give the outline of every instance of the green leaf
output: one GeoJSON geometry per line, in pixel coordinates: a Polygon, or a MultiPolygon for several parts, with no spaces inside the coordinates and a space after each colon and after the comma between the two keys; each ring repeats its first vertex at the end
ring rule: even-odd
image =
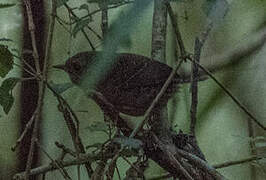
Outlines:
{"type": "Polygon", "coordinates": [[[0,38],[0,41],[12,41],[13,43],[13,40],[12,39],[4,38],[0,38]]]}
{"type": "Polygon", "coordinates": [[[14,101],[14,97],[13,96],[9,94],[3,95],[4,93],[2,94],[1,90],[0,93],[0,105],[2,106],[5,113],[8,114],[10,110],[13,105],[14,101]]]}
{"type": "Polygon", "coordinates": [[[51,87],[59,94],[63,93],[64,92],[75,85],[71,84],[73,83],[62,83],[56,84],[52,82],[50,82],[51,87]]]}
{"type": "Polygon", "coordinates": [[[13,98],[12,91],[13,89],[17,83],[18,81],[19,83],[19,78],[8,78],[3,81],[1,86],[0,87],[0,105],[2,106],[5,113],[8,114],[8,113],[13,105],[14,101],[14,96],[13,98]]]}
{"type": "Polygon", "coordinates": [[[0,3],[0,9],[12,7],[16,5],[15,3],[0,3]]]}
{"type": "Polygon", "coordinates": [[[92,22],[92,20],[89,16],[89,18],[78,21],[75,25],[72,32],[73,36],[75,37],[77,33],[81,30],[91,22],[92,22]]]}
{"type": "Polygon", "coordinates": [[[143,145],[141,141],[137,139],[127,137],[123,136],[122,137],[114,138],[114,142],[121,144],[122,147],[128,147],[130,149],[139,149],[143,148],[141,146],[143,145]]]}
{"type": "Polygon", "coordinates": [[[87,4],[82,4],[79,8],[79,10],[83,10],[81,9],[88,11],[89,13],[89,8],[87,4]]]}
{"type": "Polygon", "coordinates": [[[8,50],[7,46],[1,45],[0,46],[0,75],[3,79],[13,67],[13,56],[9,50],[8,50]]]}
{"type": "Polygon", "coordinates": [[[88,128],[91,132],[95,132],[98,131],[103,132],[108,134],[108,129],[107,125],[103,122],[94,122],[94,123],[86,128],[87,130],[88,128]]]}
{"type": "Polygon", "coordinates": [[[0,89],[3,88],[4,90],[10,92],[8,91],[12,91],[13,87],[14,88],[18,81],[20,81],[20,79],[19,78],[11,77],[12,78],[8,78],[4,80],[0,88],[0,89]]]}
{"type": "Polygon", "coordinates": [[[70,0],[56,0],[56,7],[58,8],[62,6],[67,2],[70,0]]]}

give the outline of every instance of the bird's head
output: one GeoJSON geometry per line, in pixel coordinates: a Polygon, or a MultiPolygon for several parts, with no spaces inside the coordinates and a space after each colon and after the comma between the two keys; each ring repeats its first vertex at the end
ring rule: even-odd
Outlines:
{"type": "Polygon", "coordinates": [[[65,64],[63,64],[52,66],[55,68],[63,70],[68,73],[69,76],[71,80],[74,84],[79,84],[82,77],[86,72],[87,71],[87,67],[90,66],[91,63],[93,63],[93,59],[95,58],[96,54],[97,53],[92,51],[90,52],[82,52],[75,55],[71,57],[67,60],[65,64]]]}

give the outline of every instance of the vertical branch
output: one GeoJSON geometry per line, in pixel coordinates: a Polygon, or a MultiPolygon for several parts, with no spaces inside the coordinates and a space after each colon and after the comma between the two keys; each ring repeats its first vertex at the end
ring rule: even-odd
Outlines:
{"type": "Polygon", "coordinates": [[[31,37],[31,41],[33,52],[32,52],[36,69],[37,73],[37,75],[40,75],[41,70],[40,63],[40,59],[38,51],[36,39],[35,32],[36,30],[33,18],[33,16],[31,4],[29,0],[24,0],[24,5],[25,3],[27,13],[28,21],[28,27],[30,34],[31,37]]]}
{"type": "MultiPolygon", "coordinates": [[[[167,9],[165,4],[165,0],[155,0],[154,3],[153,23],[152,26],[152,42],[151,46],[152,46],[151,54],[151,58],[157,60],[161,62],[165,62],[166,50],[166,38],[167,18],[167,9]]],[[[166,129],[170,129],[170,122],[168,122],[168,111],[166,106],[164,107],[163,107],[159,113],[160,114],[154,113],[153,116],[154,116],[152,122],[153,126],[152,127],[156,133],[162,134],[166,134],[166,129]]]]}
{"type": "Polygon", "coordinates": [[[43,68],[43,77],[46,78],[47,76],[47,70],[49,66],[49,61],[51,52],[52,44],[53,35],[55,23],[56,11],[56,7],[55,2],[56,4],[55,0],[51,0],[52,2],[52,7],[51,18],[49,28],[46,44],[45,51],[44,63],[43,68]]]}
{"type": "Polygon", "coordinates": [[[107,0],[103,0],[102,13],[102,23],[101,21],[102,34],[103,38],[107,36],[106,35],[108,31],[108,2],[107,0]]]}
{"type": "Polygon", "coordinates": [[[167,0],[166,5],[169,16],[171,20],[171,21],[175,34],[179,47],[181,55],[181,57],[185,57],[186,56],[186,52],[185,48],[181,35],[178,24],[177,22],[178,22],[176,17],[175,16],[173,11],[169,2],[167,0]]]}
{"type": "Polygon", "coordinates": [[[190,129],[190,133],[195,136],[196,116],[197,114],[198,94],[198,85],[197,78],[199,73],[198,72],[199,70],[197,65],[195,62],[199,63],[200,61],[200,56],[201,52],[202,44],[198,38],[195,39],[194,54],[194,59],[193,63],[191,63],[192,74],[191,75],[191,107],[190,112],[191,118],[190,129]]]}
{"type": "MultiPolygon", "coordinates": [[[[31,36],[31,43],[33,50],[33,56],[35,64],[37,71],[37,75],[39,79],[38,84],[38,99],[37,103],[35,120],[32,134],[30,148],[27,161],[25,179],[28,180],[34,154],[35,150],[35,144],[37,140],[39,132],[39,129],[41,121],[42,105],[43,105],[45,89],[45,81],[47,73],[47,66],[49,59],[49,57],[51,46],[52,37],[54,25],[54,20],[56,19],[52,18],[51,21],[47,42],[46,51],[44,59],[44,64],[43,69],[41,69],[40,62],[39,53],[43,51],[37,48],[37,43],[35,35],[35,25],[33,20],[32,9],[31,4],[29,0],[24,0],[24,5],[25,3],[27,13],[28,21],[28,25],[31,36]]],[[[52,10],[53,10],[52,14],[56,14],[55,13],[56,10],[54,1],[52,1],[52,10]]]]}
{"type": "MultiPolygon", "coordinates": [[[[36,72],[36,63],[42,67],[44,53],[40,50],[44,49],[44,11],[43,2],[41,1],[38,3],[27,2],[27,6],[24,5],[24,0],[22,0],[23,8],[23,36],[22,59],[22,67],[23,65],[22,74],[22,78],[32,78],[32,76],[37,76],[34,74],[30,74],[26,71],[29,66],[32,72],[36,72]],[[34,42],[38,41],[37,42],[37,46],[35,46],[35,51],[38,50],[37,59],[35,53],[34,57],[39,61],[37,63],[31,53],[23,53],[27,50],[33,51],[32,40],[31,35],[35,36],[34,42]],[[32,5],[30,14],[32,18],[29,18],[28,15],[29,3],[33,4],[32,5]],[[33,31],[38,33],[34,34],[33,35],[33,31]]],[[[23,81],[21,84],[20,95],[20,104],[21,102],[20,111],[20,133],[22,133],[27,126],[28,122],[32,119],[33,123],[35,118],[39,94],[38,93],[38,83],[35,79],[27,81],[23,81]]],[[[19,146],[19,153],[18,151],[19,159],[19,163],[18,165],[20,170],[25,170],[26,164],[31,142],[31,136],[33,128],[33,124],[32,126],[26,134],[21,143],[24,146],[19,146]]],[[[32,158],[32,165],[37,164],[38,158],[38,151],[36,148],[33,154],[34,154],[32,158]]]]}
{"type": "Polygon", "coordinates": [[[212,22],[207,25],[206,30],[201,33],[200,40],[197,36],[195,40],[194,53],[194,60],[191,65],[192,66],[191,85],[192,97],[191,104],[191,108],[190,113],[191,111],[191,116],[190,133],[195,136],[196,117],[197,112],[198,96],[198,85],[197,81],[199,74],[198,64],[199,64],[201,52],[203,46],[208,37],[209,34],[213,26],[213,24],[212,22]]]}
{"type": "MultiPolygon", "coordinates": [[[[256,145],[255,147],[255,142],[253,141],[254,137],[254,129],[252,120],[249,118],[247,119],[248,123],[248,130],[249,138],[253,140],[249,140],[251,141],[250,142],[251,155],[256,157],[257,156],[256,145]]],[[[250,164],[251,168],[251,178],[255,180],[257,179],[256,174],[256,167],[252,164],[250,164]]]]}
{"type": "Polygon", "coordinates": [[[166,37],[167,17],[167,11],[165,3],[165,0],[155,0],[154,3],[154,12],[153,16],[152,33],[152,43],[151,58],[154,59],[158,60],[161,62],[165,62],[166,48],[166,37]]]}

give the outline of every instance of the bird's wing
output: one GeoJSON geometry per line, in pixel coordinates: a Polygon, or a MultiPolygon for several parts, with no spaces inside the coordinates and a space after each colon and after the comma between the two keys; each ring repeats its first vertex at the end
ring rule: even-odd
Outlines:
{"type": "Polygon", "coordinates": [[[116,61],[112,70],[112,73],[113,77],[109,77],[114,80],[114,84],[116,84],[118,88],[133,88],[139,86],[143,87],[150,86],[160,86],[166,81],[172,70],[172,68],[167,65],[154,60],[152,60],[144,56],[124,53],[124,54],[119,55],[116,61]]]}

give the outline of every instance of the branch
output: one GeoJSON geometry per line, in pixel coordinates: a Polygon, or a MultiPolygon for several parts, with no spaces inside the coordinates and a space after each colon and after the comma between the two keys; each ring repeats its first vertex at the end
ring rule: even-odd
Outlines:
{"type": "MultiPolygon", "coordinates": [[[[83,27],[81,30],[84,36],[90,45],[93,51],[95,50],[95,48],[92,43],[85,31],[83,27]]],[[[74,17],[78,17],[77,16],[67,4],[68,3],[64,3],[64,5],[67,9],[70,14],[74,17]]]]}
{"type": "MultiPolygon", "coordinates": [[[[79,158],[80,153],[85,153],[85,149],[80,137],[79,136],[79,121],[76,115],[70,106],[64,98],[53,89],[50,85],[51,84],[46,83],[47,87],[52,91],[57,98],[59,103],[60,111],[63,113],[64,119],[66,123],[69,130],[70,134],[72,138],[72,141],[74,145],[74,146],[79,158]],[[74,122],[75,119],[75,121],[77,125],[77,129],[74,122]],[[74,120],[73,119],[74,117],[74,120]]],[[[85,166],[89,177],[92,175],[93,171],[91,167],[90,162],[86,163],[85,162],[85,166]]]]}
{"type": "MultiPolygon", "coordinates": [[[[43,79],[41,77],[41,79],[38,83],[39,89],[38,96],[38,100],[36,109],[36,113],[33,130],[31,140],[30,148],[27,161],[25,179],[28,180],[29,178],[29,174],[31,167],[33,158],[33,154],[35,150],[35,143],[37,139],[41,117],[41,111],[43,103],[45,88],[43,79]]],[[[34,59],[37,72],[37,77],[41,76],[41,71],[39,61],[40,61],[38,52],[35,34],[35,28],[31,7],[29,0],[24,0],[24,5],[25,3],[28,19],[28,25],[31,36],[31,40],[33,51],[33,57],[34,59]]],[[[49,58],[45,58],[46,62],[48,59],[49,58]]],[[[46,72],[46,69],[43,69],[44,72],[46,72]]],[[[45,62],[44,62],[45,65],[47,63],[45,62]]],[[[46,66],[43,67],[46,68],[46,66]]]]}
{"type": "Polygon", "coordinates": [[[103,38],[107,36],[106,35],[108,31],[108,2],[107,0],[103,0],[102,5],[103,3],[102,14],[102,19],[101,24],[102,34],[103,38]]]}
{"type": "Polygon", "coordinates": [[[182,38],[179,28],[178,23],[176,16],[175,16],[170,4],[169,1],[166,1],[166,5],[171,21],[175,34],[178,44],[180,49],[181,57],[185,57],[186,56],[186,52],[184,44],[182,38]]]}
{"type": "Polygon", "coordinates": [[[197,36],[195,40],[194,53],[194,60],[192,64],[191,65],[191,72],[192,70],[191,79],[191,94],[192,94],[191,106],[190,113],[191,111],[191,116],[190,133],[195,136],[195,132],[196,120],[197,113],[198,95],[198,85],[199,71],[198,67],[196,63],[200,64],[200,59],[202,48],[213,26],[213,24],[211,23],[207,26],[206,30],[201,33],[201,35],[200,40],[197,36]]]}
{"type": "Polygon", "coordinates": [[[80,19],[84,19],[89,17],[99,12],[103,12],[101,11],[106,10],[116,8],[127,4],[134,3],[134,1],[124,1],[126,2],[119,3],[116,5],[114,5],[110,7],[107,6],[106,8],[98,9],[80,18],[80,19]]]}
{"type": "MultiPolygon", "coordinates": [[[[167,9],[165,4],[166,0],[154,0],[154,6],[152,24],[152,32],[151,53],[151,59],[155,59],[163,63],[167,62],[166,61],[166,45],[167,23],[167,9]]],[[[159,113],[153,113],[150,118],[151,120],[150,127],[151,125],[151,130],[157,134],[160,138],[161,139],[169,139],[167,133],[171,126],[168,116],[168,111],[167,106],[162,106],[158,112],[159,113]]]]}
{"type": "MultiPolygon", "coordinates": [[[[115,154],[115,150],[114,152],[112,148],[107,148],[106,151],[97,153],[98,154],[83,154],[79,157],[73,157],[72,159],[65,161],[61,161],[57,163],[59,163],[61,168],[65,168],[66,167],[80,165],[85,164],[89,162],[93,162],[104,159],[108,159],[112,158],[115,154]]],[[[33,175],[44,174],[58,169],[60,167],[53,165],[55,164],[46,164],[48,165],[43,165],[36,168],[31,169],[29,173],[29,175],[33,175]]],[[[22,173],[18,173],[13,176],[13,179],[23,179],[25,176],[26,172],[20,172],[22,173]]],[[[121,153],[124,155],[125,156],[132,156],[126,151],[121,153]]]]}
{"type": "Polygon", "coordinates": [[[180,67],[183,61],[184,60],[180,60],[178,65],[174,68],[166,81],[160,91],[157,95],[153,101],[150,106],[145,113],[142,119],[138,124],[134,130],[131,134],[130,137],[133,138],[142,128],[146,122],[150,114],[153,109],[165,92],[167,88],[172,81],[177,71],[180,67]]]}
{"type": "MultiPolygon", "coordinates": [[[[195,136],[195,132],[196,120],[197,113],[198,97],[198,79],[197,81],[198,73],[198,67],[196,63],[192,63],[191,66],[192,71],[191,78],[191,107],[190,112],[191,118],[190,129],[190,133],[194,136],[195,136]]],[[[203,45],[198,38],[195,39],[194,52],[194,61],[199,62],[200,60],[201,48],[202,50],[203,45]]]]}
{"type": "Polygon", "coordinates": [[[212,73],[200,64],[195,61],[191,59],[189,59],[190,61],[195,63],[210,77],[215,81],[217,85],[221,87],[226,94],[231,97],[231,98],[245,113],[260,127],[265,130],[266,130],[266,128],[263,124],[259,122],[255,116],[250,113],[248,109],[231,93],[228,89],[213,76],[212,73]]]}
{"type": "Polygon", "coordinates": [[[68,174],[66,170],[62,167],[61,166],[57,161],[52,158],[40,144],[37,140],[36,143],[38,146],[51,161],[53,165],[55,165],[56,168],[59,169],[60,172],[64,178],[64,179],[71,180],[71,178],[68,174]]]}
{"type": "Polygon", "coordinates": [[[18,146],[19,146],[21,142],[24,138],[26,134],[32,126],[32,124],[34,121],[36,114],[36,109],[31,118],[26,125],[26,126],[19,138],[17,139],[16,144],[11,147],[11,150],[14,151],[15,151],[18,146]]]}
{"type": "Polygon", "coordinates": [[[233,161],[229,161],[224,163],[213,165],[213,167],[217,169],[222,168],[228,167],[230,166],[242,164],[257,160],[260,160],[264,158],[262,157],[252,156],[244,159],[233,161]]]}
{"type": "MultiPolygon", "coordinates": [[[[218,55],[206,57],[202,57],[203,61],[202,60],[203,64],[202,65],[211,72],[216,72],[221,70],[232,65],[237,64],[244,61],[239,61],[243,58],[248,56],[260,48],[265,44],[266,40],[266,27],[255,33],[249,36],[244,40],[243,40],[235,47],[231,47],[230,50],[225,52],[225,53],[218,55]],[[215,60],[215,64],[211,63],[214,59],[215,60]]],[[[206,73],[204,71],[200,71],[200,75],[202,75],[206,73]]]]}
{"type": "Polygon", "coordinates": [[[215,168],[207,164],[208,163],[198,157],[192,154],[187,152],[180,149],[177,150],[177,151],[181,156],[185,158],[197,167],[198,167],[216,179],[214,180],[223,180],[226,178],[222,176],[219,172],[215,170],[215,168]]]}

